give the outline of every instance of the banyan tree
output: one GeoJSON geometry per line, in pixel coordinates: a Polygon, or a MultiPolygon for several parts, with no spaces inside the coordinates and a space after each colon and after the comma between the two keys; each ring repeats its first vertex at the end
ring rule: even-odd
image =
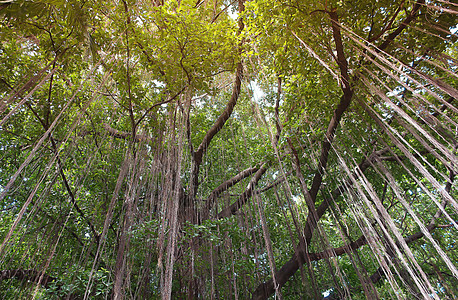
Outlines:
{"type": "Polygon", "coordinates": [[[458,295],[458,255],[457,146],[458,118],[458,2],[454,0],[233,0],[68,0],[0,1],[0,296],[4,299],[456,299],[458,295]]]}

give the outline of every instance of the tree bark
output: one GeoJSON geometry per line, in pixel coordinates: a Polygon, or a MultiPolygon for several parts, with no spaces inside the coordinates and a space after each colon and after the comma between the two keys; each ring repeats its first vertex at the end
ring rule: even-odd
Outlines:
{"type": "MultiPolygon", "coordinates": [[[[322,145],[318,168],[313,179],[309,194],[315,202],[317,195],[322,183],[324,172],[326,168],[329,154],[336,130],[344,113],[348,108],[352,100],[353,92],[350,82],[346,57],[343,49],[343,45],[337,13],[335,9],[328,13],[331,19],[331,23],[337,54],[337,61],[341,75],[341,86],[343,94],[330,122],[327,129],[322,145]]],[[[277,283],[282,287],[287,281],[299,268],[306,260],[306,253],[304,243],[300,243],[291,259],[282,266],[275,275],[277,283]]],[[[385,50],[393,41],[407,26],[411,22],[415,19],[419,10],[424,2],[424,0],[418,0],[415,4],[411,12],[395,31],[391,33],[383,43],[379,46],[379,50],[385,50]]],[[[305,243],[308,245],[310,241],[318,220],[323,216],[332,201],[325,199],[317,209],[317,219],[308,216],[304,230],[305,243]]],[[[260,284],[253,293],[252,299],[266,299],[275,292],[272,279],[268,281],[260,284]]],[[[342,192],[337,190],[336,195],[342,192]]],[[[366,164],[365,169],[370,166],[366,164]]]]}

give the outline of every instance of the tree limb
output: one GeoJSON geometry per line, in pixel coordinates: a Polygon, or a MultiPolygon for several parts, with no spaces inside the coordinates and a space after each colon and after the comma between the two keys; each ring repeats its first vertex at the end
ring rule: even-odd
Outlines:
{"type": "Polygon", "coordinates": [[[308,256],[311,261],[317,261],[323,259],[332,257],[339,256],[349,253],[367,244],[367,241],[364,235],[352,242],[340,247],[331,249],[328,249],[321,252],[313,253],[309,253],[307,254],[308,256]]]}
{"type": "Polygon", "coordinates": [[[136,126],[140,125],[139,124],[146,116],[152,109],[163,104],[169,103],[170,102],[174,100],[185,90],[187,86],[184,86],[180,91],[175,94],[175,95],[168,99],[152,105],[139,119],[136,123],[136,126]]]}
{"type": "MultiPolygon", "coordinates": [[[[277,186],[282,183],[286,180],[286,177],[281,177],[273,182],[269,185],[261,189],[257,190],[255,190],[254,194],[260,194],[265,192],[277,186]]],[[[288,172],[284,175],[288,176],[292,173],[290,172],[288,172]]]]}
{"type": "MultiPolygon", "coordinates": [[[[14,278],[22,281],[23,280],[30,281],[36,283],[40,282],[40,277],[42,276],[42,272],[31,269],[26,270],[24,269],[12,269],[10,270],[1,270],[0,273],[0,281],[1,281],[14,278]]],[[[57,279],[47,274],[44,274],[40,284],[46,288],[49,288],[51,283],[57,279]]]]}
{"type": "MultiPolygon", "coordinates": [[[[107,134],[115,138],[124,139],[129,139],[132,135],[132,133],[128,132],[120,131],[111,127],[111,126],[105,123],[103,123],[103,125],[104,129],[109,133],[107,134]]],[[[146,141],[150,141],[153,139],[152,138],[146,135],[135,134],[134,142],[146,141]]]]}
{"type": "MultiPolygon", "coordinates": [[[[56,144],[55,140],[50,134],[49,139],[50,139],[53,151],[55,154],[57,163],[61,177],[68,194],[69,194],[71,203],[82,218],[84,220],[85,220],[92,232],[98,244],[99,241],[99,236],[94,226],[90,220],[89,220],[85,214],[80,208],[77,203],[73,192],[68,183],[65,173],[63,169],[63,164],[60,158],[58,148],[56,144]]],[[[48,125],[39,115],[27,101],[26,106],[31,110],[33,114],[38,120],[45,130],[48,130],[48,125]]],[[[51,93],[49,93],[47,97],[51,97],[51,93]]],[[[48,102],[51,100],[48,98],[48,102]]],[[[51,83],[52,85],[52,80],[51,83]]]]}
{"type": "MultiPolygon", "coordinates": [[[[348,72],[348,65],[344,51],[338,18],[335,8],[329,13],[337,55],[337,61],[341,74],[341,87],[343,94],[330,122],[327,129],[323,142],[317,171],[316,171],[310,188],[307,197],[310,197],[309,201],[315,202],[319,190],[322,182],[324,173],[327,165],[329,152],[335,135],[336,130],[344,113],[349,106],[353,95],[348,72]]],[[[287,281],[299,268],[306,260],[305,254],[304,243],[299,243],[299,247],[297,248],[293,257],[278,270],[275,275],[277,283],[281,288],[287,281]]],[[[306,244],[310,243],[313,231],[316,227],[318,221],[327,209],[329,205],[325,200],[312,215],[309,213],[304,231],[304,235],[306,240],[306,244]]],[[[273,281],[269,280],[268,282],[259,285],[253,294],[252,299],[266,299],[275,292],[273,281]]]]}
{"type": "MultiPolygon", "coordinates": [[[[321,150],[318,168],[313,179],[309,193],[313,200],[315,201],[323,179],[323,175],[326,168],[329,154],[336,130],[344,113],[351,103],[353,92],[350,84],[347,61],[343,50],[343,46],[337,14],[335,8],[328,13],[331,19],[334,40],[336,45],[337,61],[341,74],[341,86],[343,94],[330,122],[328,126],[321,150]]],[[[305,261],[306,253],[304,249],[300,245],[291,259],[283,265],[281,269],[276,272],[275,277],[280,287],[284,285],[289,278],[294,274],[305,261]]],[[[386,49],[391,43],[406,27],[411,21],[415,19],[420,8],[424,0],[418,0],[415,4],[411,12],[407,17],[395,31],[391,33],[388,37],[378,48],[382,50],[386,49]]],[[[310,243],[313,231],[316,227],[317,222],[323,215],[331,203],[332,200],[325,199],[317,209],[316,214],[318,218],[311,218],[310,213],[307,219],[304,234],[306,240],[306,244],[310,243]]],[[[275,292],[272,280],[260,284],[252,295],[252,299],[266,299],[275,292]]],[[[369,160],[360,164],[360,169],[369,167],[369,160]]],[[[341,194],[340,190],[335,194],[341,194]]]]}
{"type": "Polygon", "coordinates": [[[327,165],[328,157],[332,142],[333,142],[336,130],[344,113],[349,106],[353,95],[353,91],[350,85],[350,81],[348,71],[348,65],[344,51],[337,14],[334,9],[334,11],[329,12],[332,22],[333,36],[336,44],[337,60],[341,74],[341,87],[343,94],[337,107],[335,110],[327,129],[324,139],[322,143],[322,148],[319,160],[319,165],[312,182],[312,185],[309,191],[311,198],[315,201],[317,194],[322,182],[324,172],[327,165]]]}
{"type": "MultiPolygon", "coordinates": [[[[207,132],[197,149],[193,154],[193,169],[191,175],[191,196],[195,196],[199,184],[198,179],[199,171],[203,156],[206,152],[213,138],[222,128],[231,115],[236,104],[240,94],[243,75],[243,65],[241,60],[237,65],[234,85],[230,99],[221,115],[217,119],[211,128],[207,132]]],[[[238,23],[239,27],[238,34],[242,32],[245,25],[240,17],[238,23]]],[[[239,13],[244,12],[244,0],[239,0],[239,13]]],[[[243,40],[239,43],[239,53],[241,55],[243,40]]]]}
{"type": "Polygon", "coordinates": [[[238,200],[228,207],[224,209],[217,215],[217,219],[220,219],[229,217],[235,214],[247,201],[253,194],[254,193],[254,189],[260,179],[267,170],[268,168],[267,163],[264,163],[255,174],[250,181],[245,191],[238,199],[238,200]]]}
{"type": "MultiPolygon", "coordinates": [[[[401,10],[404,4],[405,0],[403,0],[400,4],[392,17],[388,23],[378,34],[373,37],[369,37],[368,40],[369,42],[373,42],[377,40],[379,38],[387,31],[392,28],[390,27],[401,10]]],[[[374,26],[371,26],[371,33],[372,31],[372,27],[374,26]]]]}
{"type": "MultiPolygon", "coordinates": [[[[426,229],[430,232],[438,228],[445,228],[450,227],[451,224],[444,225],[440,225],[436,224],[437,219],[442,216],[442,210],[438,209],[434,216],[426,227],[426,229]]],[[[425,235],[420,231],[404,238],[404,241],[408,244],[413,242],[423,237],[425,235]]],[[[374,283],[380,280],[384,275],[382,267],[379,267],[370,277],[371,281],[374,283]]],[[[450,193],[452,186],[452,184],[455,178],[455,174],[452,169],[449,169],[450,174],[449,176],[449,180],[445,186],[446,193],[450,193]]],[[[441,204],[442,207],[445,208],[447,201],[443,200],[441,204]]]]}
{"type": "Polygon", "coordinates": [[[253,167],[246,169],[241,172],[233,177],[225,181],[212,191],[209,196],[206,200],[206,211],[209,211],[213,205],[215,201],[222,193],[242,180],[246,178],[254,173],[259,170],[259,167],[253,167]]]}
{"type": "Polygon", "coordinates": [[[240,61],[237,66],[236,76],[234,85],[231,97],[227,104],[225,109],[205,135],[201,143],[193,154],[193,161],[194,165],[192,175],[193,179],[192,182],[195,189],[198,185],[198,175],[203,156],[206,152],[211,141],[214,137],[222,128],[231,115],[234,108],[237,102],[240,92],[243,73],[243,66],[240,61]]]}
{"type": "MultiPolygon", "coordinates": [[[[305,244],[309,244],[311,240],[314,228],[315,228],[317,223],[312,221],[311,214],[307,218],[304,230],[305,243],[299,244],[299,246],[296,250],[291,259],[282,266],[280,270],[278,270],[276,277],[277,282],[280,286],[284,285],[289,278],[299,269],[300,265],[304,264],[308,258],[305,244]]],[[[347,187],[353,185],[352,181],[348,178],[344,183],[332,191],[331,198],[325,198],[316,210],[316,213],[318,220],[322,217],[333,201],[346,191],[347,187]]],[[[272,279],[259,285],[253,295],[253,299],[265,299],[274,292],[274,289],[272,279]]],[[[358,165],[359,172],[353,172],[354,179],[360,176],[357,174],[364,173],[371,165],[371,161],[377,156],[381,155],[389,150],[385,148],[374,152],[370,155],[358,165]]]]}

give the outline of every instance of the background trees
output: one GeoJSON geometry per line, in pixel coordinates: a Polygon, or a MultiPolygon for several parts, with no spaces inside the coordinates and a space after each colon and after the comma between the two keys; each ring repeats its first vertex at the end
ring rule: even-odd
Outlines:
{"type": "Polygon", "coordinates": [[[283,2],[237,1],[157,1],[85,2],[71,1],[7,2],[1,4],[1,158],[0,186],[1,216],[1,296],[15,298],[246,298],[263,299],[273,295],[279,298],[451,298],[456,292],[456,185],[454,181],[456,169],[456,3],[444,1],[366,1],[283,2]]]}

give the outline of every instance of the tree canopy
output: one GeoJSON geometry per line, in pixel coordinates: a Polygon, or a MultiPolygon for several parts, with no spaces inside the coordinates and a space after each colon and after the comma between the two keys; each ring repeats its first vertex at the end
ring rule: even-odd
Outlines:
{"type": "Polygon", "coordinates": [[[72,0],[8,1],[0,1],[0,293],[3,299],[380,299],[454,299],[458,295],[457,204],[458,61],[457,32],[458,3],[454,0],[329,0],[311,1],[279,0],[156,0],[86,1],[72,0]]]}

